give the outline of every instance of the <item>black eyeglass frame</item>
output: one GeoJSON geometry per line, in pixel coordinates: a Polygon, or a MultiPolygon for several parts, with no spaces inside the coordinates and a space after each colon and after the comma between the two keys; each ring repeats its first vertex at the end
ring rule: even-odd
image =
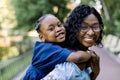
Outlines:
{"type": "MultiPolygon", "coordinates": [[[[79,29],[80,31],[86,33],[84,32],[88,32],[91,28],[93,32],[100,32],[102,29],[102,24],[99,24],[97,23],[91,26],[88,25],[84,23],[82,24],[78,26],[80,26],[79,29]],[[83,28],[83,24],[87,25],[87,26],[86,30],[82,29],[83,28]],[[94,27],[94,25],[97,25],[99,27],[94,27]],[[97,30],[94,29],[97,28],[97,30]]],[[[86,27],[85,25],[84,27],[86,27]]]]}

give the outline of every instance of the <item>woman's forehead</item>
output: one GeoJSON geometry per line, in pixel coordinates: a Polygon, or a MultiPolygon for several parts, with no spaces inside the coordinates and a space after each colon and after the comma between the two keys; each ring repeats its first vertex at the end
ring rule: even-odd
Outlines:
{"type": "Polygon", "coordinates": [[[98,19],[97,18],[94,14],[91,14],[89,15],[85,18],[83,22],[88,23],[99,23],[98,19]]]}

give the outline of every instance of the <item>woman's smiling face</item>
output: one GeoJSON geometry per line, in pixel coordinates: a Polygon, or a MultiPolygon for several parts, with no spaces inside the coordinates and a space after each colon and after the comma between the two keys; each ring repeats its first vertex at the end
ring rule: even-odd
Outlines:
{"type": "Polygon", "coordinates": [[[99,31],[94,31],[94,30],[96,27],[97,24],[97,28],[101,28],[100,27],[99,22],[97,18],[94,14],[91,14],[87,16],[84,20],[79,27],[80,28],[79,33],[77,36],[78,41],[84,46],[86,47],[90,47],[95,44],[95,43],[97,40],[99,36],[100,35],[100,30],[98,29],[99,31]],[[89,28],[87,31],[84,31],[84,30],[86,26],[89,28]],[[82,27],[83,31],[81,29],[82,27]]]}

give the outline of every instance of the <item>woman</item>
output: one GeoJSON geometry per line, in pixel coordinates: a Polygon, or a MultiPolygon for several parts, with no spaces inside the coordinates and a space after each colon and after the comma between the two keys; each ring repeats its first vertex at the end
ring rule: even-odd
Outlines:
{"type": "MultiPolygon", "coordinates": [[[[84,50],[84,51],[88,50],[88,48],[94,45],[97,45],[102,46],[101,39],[102,41],[103,28],[103,24],[102,19],[100,15],[96,10],[95,8],[85,5],[80,5],[76,7],[69,16],[65,24],[66,32],[67,32],[66,37],[66,42],[68,47],[75,50],[84,50]]],[[[93,61],[94,59],[93,60],[94,56],[90,62],[90,65],[92,69],[92,73],[91,76],[95,75],[94,76],[94,80],[96,78],[99,72],[99,59],[97,63],[97,61],[93,61]]],[[[85,64],[83,63],[81,67],[81,69],[85,68],[85,64]]],[[[97,60],[97,57],[96,58],[97,60]]]]}

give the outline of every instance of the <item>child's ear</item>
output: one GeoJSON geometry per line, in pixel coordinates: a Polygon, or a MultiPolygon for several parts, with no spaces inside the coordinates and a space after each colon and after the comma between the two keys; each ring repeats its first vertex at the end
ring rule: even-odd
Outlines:
{"type": "Polygon", "coordinates": [[[45,39],[43,34],[41,33],[39,33],[39,39],[43,42],[45,42],[45,39]]]}

